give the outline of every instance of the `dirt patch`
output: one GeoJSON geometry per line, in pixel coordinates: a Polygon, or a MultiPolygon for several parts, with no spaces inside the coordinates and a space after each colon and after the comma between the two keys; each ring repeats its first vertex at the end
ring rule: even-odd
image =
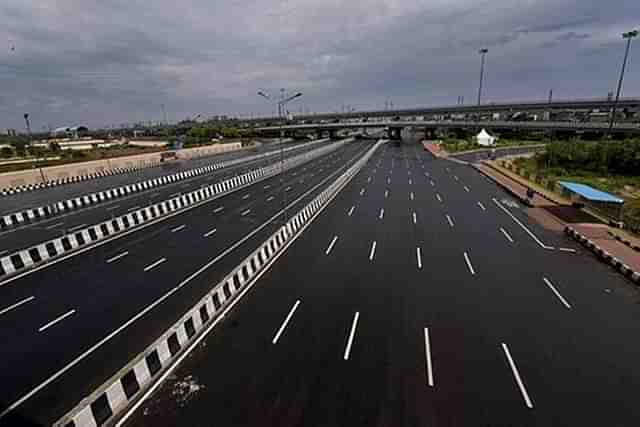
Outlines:
{"type": "Polygon", "coordinates": [[[545,210],[559,218],[563,221],[567,223],[593,223],[602,224],[602,221],[586,212],[580,209],[576,208],[572,206],[552,205],[548,205],[543,207],[545,210]]]}

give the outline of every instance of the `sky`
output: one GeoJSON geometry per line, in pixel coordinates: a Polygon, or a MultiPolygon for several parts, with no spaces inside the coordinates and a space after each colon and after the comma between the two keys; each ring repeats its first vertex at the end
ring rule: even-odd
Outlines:
{"type": "MultiPolygon", "coordinates": [[[[274,114],[275,106],[257,95],[258,89],[277,96],[281,87],[304,95],[288,105],[291,113],[340,111],[347,106],[360,110],[383,109],[389,99],[395,108],[456,104],[459,95],[468,103],[476,102],[480,64],[479,48],[487,48],[483,101],[546,100],[551,88],[555,99],[603,97],[616,88],[625,46],[621,33],[640,27],[640,0],[348,0],[193,0],[2,0],[0,10],[0,129],[24,129],[23,113],[29,113],[33,131],[83,123],[91,128],[117,126],[127,123],[164,120],[163,107],[170,123],[190,117],[225,114],[244,117],[274,114]]],[[[622,96],[640,96],[640,36],[632,44],[622,96]]]]}

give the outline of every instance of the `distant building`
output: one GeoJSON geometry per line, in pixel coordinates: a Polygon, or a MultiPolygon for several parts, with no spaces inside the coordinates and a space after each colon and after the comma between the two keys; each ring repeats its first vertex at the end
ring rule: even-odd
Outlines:
{"type": "Polygon", "coordinates": [[[88,129],[86,126],[74,126],[70,127],[61,127],[54,129],[51,133],[51,137],[58,138],[65,137],[70,138],[74,138],[76,139],[83,136],[86,136],[88,129]]]}

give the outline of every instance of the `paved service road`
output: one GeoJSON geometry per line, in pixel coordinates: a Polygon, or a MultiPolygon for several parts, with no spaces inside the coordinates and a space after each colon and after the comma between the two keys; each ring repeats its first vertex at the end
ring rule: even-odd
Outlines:
{"type": "Polygon", "coordinates": [[[12,344],[2,346],[0,370],[3,385],[0,389],[0,412],[41,384],[48,384],[18,407],[11,421],[16,424],[29,420],[49,425],[150,344],[244,258],[277,229],[282,207],[282,191],[286,191],[291,210],[297,211],[328,185],[348,166],[365,152],[372,142],[353,142],[313,161],[288,171],[284,182],[277,176],[110,242],[85,253],[25,276],[0,287],[0,342],[12,344]],[[50,384],[44,381],[67,367],[75,365],[50,384]],[[99,346],[78,362],[78,357],[95,345],[99,346]]]}
{"type": "Polygon", "coordinates": [[[639,388],[640,326],[635,292],[623,278],[583,253],[569,253],[558,248],[576,248],[563,237],[541,229],[503,192],[470,167],[434,159],[411,142],[398,146],[387,144],[261,279],[175,372],[126,422],[126,426],[336,426],[637,426],[640,422],[639,388]]]}
{"type": "MultiPolygon", "coordinates": [[[[228,153],[218,154],[185,160],[167,162],[157,167],[145,168],[133,172],[92,179],[76,183],[72,183],[30,191],[18,193],[12,195],[0,196],[0,214],[7,214],[26,209],[37,207],[58,201],[72,198],[137,182],[156,178],[193,169],[222,161],[228,161],[279,149],[279,144],[263,144],[254,148],[250,148],[228,153]]],[[[287,148],[301,143],[286,143],[287,148]]]]}
{"type": "MultiPolygon", "coordinates": [[[[0,234],[0,252],[13,252],[60,236],[66,232],[70,232],[122,215],[150,204],[159,202],[186,192],[192,191],[202,187],[262,166],[277,163],[279,157],[275,155],[269,157],[228,167],[206,174],[153,188],[123,197],[117,198],[84,208],[71,211],[65,214],[54,216],[48,219],[5,231],[0,234]]],[[[302,148],[285,153],[286,157],[294,156],[326,145],[323,143],[306,148],[302,148]]],[[[30,194],[24,194],[25,198],[30,194]]]]}

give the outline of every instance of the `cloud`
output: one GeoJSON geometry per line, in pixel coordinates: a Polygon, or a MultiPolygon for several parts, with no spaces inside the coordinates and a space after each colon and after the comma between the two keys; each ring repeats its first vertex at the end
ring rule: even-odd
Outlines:
{"type": "MultiPolygon", "coordinates": [[[[256,95],[258,88],[276,93],[282,87],[305,93],[290,110],[334,111],[349,103],[359,109],[381,108],[388,97],[398,106],[453,104],[460,94],[471,100],[476,92],[479,67],[478,48],[487,47],[486,99],[492,101],[543,97],[550,86],[564,98],[606,95],[615,76],[623,45],[620,33],[633,27],[640,19],[640,1],[618,0],[616,7],[594,0],[546,0],[519,2],[508,0],[374,0],[345,2],[341,0],[195,0],[189,3],[161,0],[150,3],[142,0],[58,0],[52,3],[32,0],[5,0],[0,6],[4,24],[0,29],[0,41],[12,40],[17,50],[0,49],[0,128],[22,127],[22,112],[30,112],[35,128],[81,122],[93,127],[160,119],[163,103],[172,121],[197,113],[209,114],[270,113],[274,108],[256,95]]],[[[627,95],[640,92],[640,82],[631,71],[623,89],[627,95]]],[[[630,72],[634,66],[636,48],[629,64],[630,72]]]]}

